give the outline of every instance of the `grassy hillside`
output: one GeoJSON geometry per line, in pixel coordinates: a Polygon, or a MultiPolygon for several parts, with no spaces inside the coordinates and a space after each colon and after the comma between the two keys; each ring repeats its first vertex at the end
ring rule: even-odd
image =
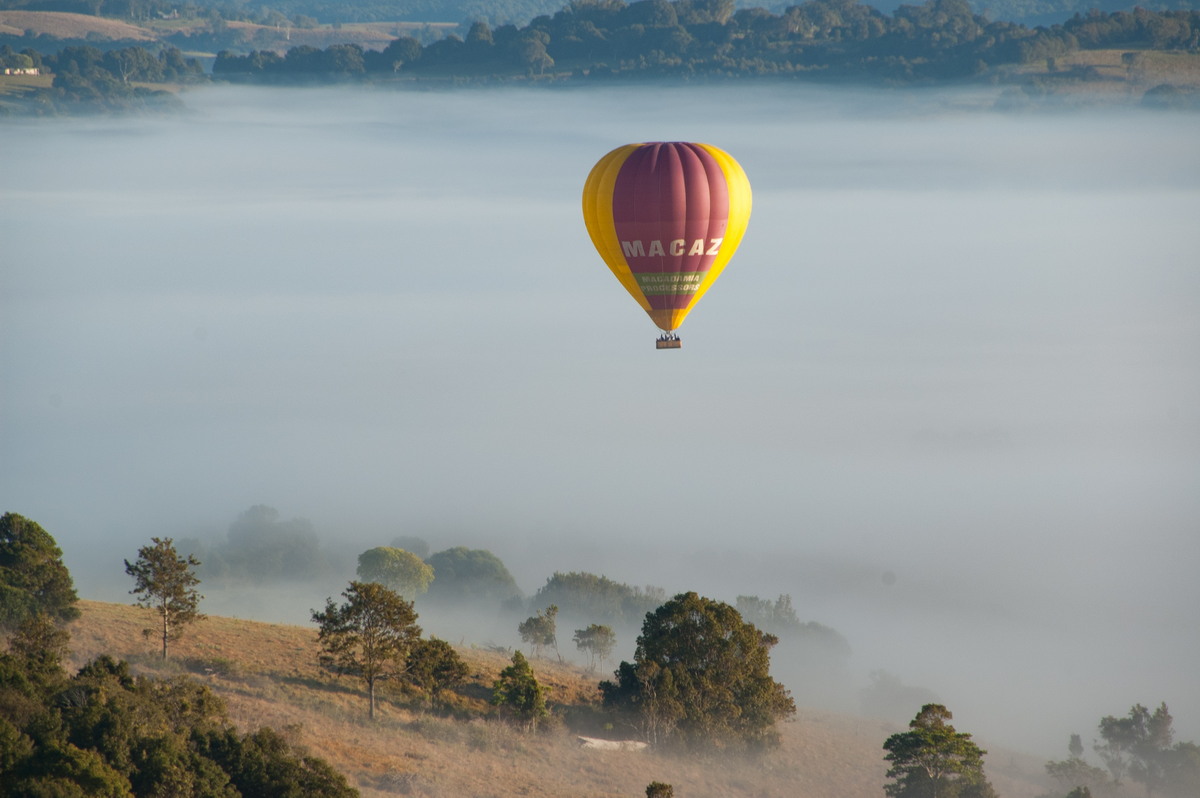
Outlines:
{"type": "MultiPolygon", "coordinates": [[[[140,631],[153,620],[149,612],[125,605],[82,601],[82,617],[70,626],[75,667],[104,652],[130,660],[139,670],[164,675],[186,672],[208,685],[227,702],[232,719],[245,731],[269,725],[340,769],[365,797],[402,795],[501,798],[512,796],[642,796],[649,781],[670,782],[679,798],[729,798],[786,795],[807,798],[880,798],[886,769],[881,747],[885,738],[899,729],[889,724],[801,708],[795,721],[784,724],[782,748],[757,761],[699,760],[644,753],[586,750],[562,718],[589,714],[598,676],[542,659],[532,661],[538,679],[551,687],[551,704],[558,720],[548,732],[524,735],[493,720],[470,716],[486,711],[491,683],[510,660],[504,652],[459,647],[459,653],[471,667],[472,676],[453,699],[460,718],[430,716],[415,697],[385,692],[376,722],[367,721],[365,699],[356,682],[331,678],[316,666],[316,629],[213,617],[193,626],[175,648],[172,662],[164,666],[156,660],[154,642],[140,631]]],[[[1047,790],[1041,782],[1041,762],[994,750],[987,758],[989,776],[1003,798],[1033,798],[1047,790]]]]}
{"type": "MultiPolygon", "coordinates": [[[[336,27],[326,24],[310,28],[282,27],[239,21],[228,21],[221,36],[207,35],[208,23],[204,20],[154,20],[138,23],[76,13],[0,10],[0,35],[21,36],[45,36],[74,42],[85,41],[95,45],[113,41],[124,45],[164,41],[173,36],[193,36],[209,45],[216,39],[239,49],[276,49],[280,51],[304,45],[323,49],[333,44],[352,43],[367,49],[381,49],[399,35],[427,36],[435,39],[458,27],[456,23],[381,22],[377,23],[351,23],[336,27]]],[[[174,40],[186,44],[188,39],[174,40]]]]}
{"type": "Polygon", "coordinates": [[[29,31],[36,35],[44,35],[62,39],[86,39],[90,36],[94,40],[154,41],[158,38],[156,34],[136,24],[119,20],[73,13],[0,10],[0,34],[19,36],[29,31]]]}

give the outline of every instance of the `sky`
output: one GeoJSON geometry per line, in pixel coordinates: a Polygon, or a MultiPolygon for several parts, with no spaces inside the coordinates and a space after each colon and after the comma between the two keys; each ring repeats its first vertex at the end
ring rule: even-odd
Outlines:
{"type": "MultiPolygon", "coordinates": [[[[1200,740],[1200,255],[1200,162],[1195,116],[1085,105],[1005,115],[988,91],[874,91],[780,85],[769,87],[418,91],[216,88],[188,91],[182,116],[6,121],[0,160],[0,509],[32,517],[56,538],[85,598],[128,600],[122,562],[152,537],[216,533],[256,503],[311,521],[330,546],[355,551],[405,535],[493,550],[530,595],[555,571],[577,570],[719,598],[790,595],[800,618],[834,627],[850,641],[857,684],[879,669],[937,694],[975,736],[1062,759],[1071,732],[1091,739],[1099,717],[1167,701],[1181,739],[1200,740]],[[681,350],[655,351],[656,329],[596,256],[579,213],[583,180],[598,158],[627,141],[697,140],[725,148],[744,166],[755,192],[750,228],[733,262],[680,329],[681,350]]],[[[221,611],[300,623],[327,591],[283,610],[247,601],[221,611]]]]}

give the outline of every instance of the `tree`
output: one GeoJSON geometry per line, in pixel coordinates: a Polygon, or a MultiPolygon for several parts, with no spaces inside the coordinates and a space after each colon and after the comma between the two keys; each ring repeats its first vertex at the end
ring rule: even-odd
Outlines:
{"type": "Polygon", "coordinates": [[[322,549],[319,537],[311,522],[303,518],[282,519],[279,510],[265,505],[255,505],[239,515],[229,527],[226,542],[213,552],[222,560],[224,575],[242,579],[249,579],[255,582],[310,579],[337,570],[340,574],[342,564],[322,549]]]}
{"type": "Polygon", "coordinates": [[[1069,758],[1061,761],[1048,761],[1045,766],[1048,775],[1057,781],[1061,789],[1074,791],[1085,790],[1087,795],[1091,796],[1093,792],[1105,791],[1111,784],[1107,772],[1086,762],[1082,757],[1084,750],[1080,735],[1071,733],[1068,744],[1069,758]]]}
{"type": "Polygon", "coordinates": [[[1089,792],[1105,790],[1112,785],[1105,770],[1089,764],[1081,758],[1073,756],[1066,760],[1047,762],[1045,766],[1048,775],[1059,783],[1061,789],[1085,789],[1089,792]]]}
{"type": "Polygon", "coordinates": [[[429,597],[446,603],[500,606],[515,604],[523,597],[511,574],[500,559],[490,551],[456,547],[430,555],[427,562],[434,570],[435,577],[429,591],[429,597]]]}
{"type": "Polygon", "coordinates": [[[576,630],[573,637],[578,649],[587,653],[589,658],[588,665],[589,672],[594,670],[597,663],[603,663],[611,654],[616,642],[616,637],[612,628],[605,625],[591,624],[585,629],[576,630]]]}
{"type": "Polygon", "coordinates": [[[674,737],[685,747],[762,748],[778,744],[774,723],[796,711],[789,692],[769,676],[769,650],[778,640],[744,621],[732,606],[691,593],[681,594],[647,615],[637,642],[634,663],[621,662],[613,680],[600,683],[605,705],[628,717],[652,744],[674,737]]]}
{"type": "Polygon", "coordinates": [[[323,760],[294,750],[286,740],[271,728],[265,728],[240,736],[232,727],[200,736],[196,744],[228,775],[236,795],[251,796],[277,795],[310,798],[357,798],[359,792],[348,784],[344,776],[323,760]]]}
{"type": "Polygon", "coordinates": [[[29,640],[0,654],[0,687],[5,711],[0,712],[0,795],[72,798],[128,798],[132,796],[304,796],[308,798],[350,798],[358,794],[329,764],[299,752],[270,729],[242,735],[231,725],[222,701],[205,686],[185,678],[165,680],[132,675],[128,664],[103,656],[88,663],[71,677],[58,665],[53,673],[30,675],[29,640]]]}
{"type": "Polygon", "coordinates": [[[358,74],[365,71],[365,65],[362,48],[355,44],[336,44],[328,46],[323,54],[323,72],[347,75],[358,74]]]}
{"type": "Polygon", "coordinates": [[[646,786],[646,798],[673,798],[674,792],[672,785],[655,781],[646,786]]]}
{"type": "Polygon", "coordinates": [[[535,729],[540,721],[549,715],[546,705],[546,695],[547,689],[538,682],[527,660],[519,650],[513,654],[511,665],[502,670],[493,687],[492,704],[504,711],[508,711],[529,730],[535,729]]]}
{"type": "Polygon", "coordinates": [[[899,723],[908,718],[912,707],[938,703],[939,699],[933,691],[917,686],[905,685],[899,677],[885,670],[876,670],[869,673],[870,685],[859,691],[861,711],[863,715],[887,719],[899,723]]]}
{"type": "Polygon", "coordinates": [[[141,47],[129,47],[107,52],[104,57],[104,64],[108,71],[119,77],[122,83],[127,84],[133,81],[156,81],[162,79],[162,63],[146,49],[141,47]]]}
{"type": "Polygon", "coordinates": [[[363,581],[380,583],[407,598],[413,599],[426,592],[434,578],[434,570],[417,555],[408,551],[393,547],[377,547],[359,554],[357,574],[363,581]]]}
{"type": "Polygon", "coordinates": [[[0,630],[11,630],[26,620],[40,613],[56,621],[69,621],[78,617],[79,612],[75,605],[78,600],[70,573],[62,561],[62,553],[55,541],[40,525],[15,513],[5,513],[0,519],[0,630]]]}
{"type": "Polygon", "coordinates": [[[17,627],[9,642],[9,650],[11,655],[20,662],[25,673],[31,680],[45,682],[54,681],[62,671],[62,663],[69,653],[69,634],[57,626],[45,615],[38,614],[26,619],[17,627]]]}
{"type": "MultiPolygon", "coordinates": [[[[422,55],[423,48],[420,42],[411,36],[400,36],[395,39],[383,50],[376,54],[369,51],[363,55],[369,70],[386,72],[393,71],[398,72],[403,68],[411,65],[420,59],[422,55]]],[[[399,540],[398,540],[393,545],[422,554],[399,540]]]]}
{"type": "Polygon", "coordinates": [[[545,646],[553,647],[558,653],[556,634],[556,618],[558,611],[558,607],[552,604],[544,611],[538,610],[535,615],[518,624],[518,630],[522,640],[530,644],[532,648],[532,656],[538,657],[540,649],[545,646]]]}
{"type": "MultiPolygon", "coordinates": [[[[138,597],[135,603],[139,606],[154,610],[158,615],[162,659],[168,659],[168,642],[179,639],[184,627],[206,617],[198,611],[199,601],[204,598],[195,588],[201,582],[192,570],[201,564],[193,554],[184,559],[176,552],[172,538],[161,539],[154,537],[151,545],[139,548],[138,559],[133,563],[125,560],[125,571],[135,580],[135,588],[129,592],[138,597]]],[[[142,632],[148,637],[157,630],[148,628],[142,632]]]]}
{"type": "Polygon", "coordinates": [[[1096,743],[1095,749],[1111,772],[1114,780],[1119,782],[1125,776],[1143,785],[1148,796],[1165,785],[1173,735],[1173,720],[1164,702],[1152,712],[1140,704],[1134,705],[1126,717],[1105,716],[1099,723],[1099,731],[1104,744],[1096,743]]]}
{"type": "Polygon", "coordinates": [[[800,628],[801,624],[796,614],[789,594],[781,594],[775,602],[752,596],[738,595],[735,607],[746,621],[775,634],[779,634],[800,628]]]}
{"type": "Polygon", "coordinates": [[[411,683],[428,692],[431,707],[437,707],[444,692],[448,689],[462,683],[470,672],[470,668],[458,655],[454,648],[446,641],[436,638],[416,640],[408,655],[406,676],[411,683]]]}
{"type": "Polygon", "coordinates": [[[1082,740],[1079,734],[1073,733],[1070,735],[1068,747],[1069,753],[1072,758],[1081,758],[1084,750],[1082,740]]]}
{"type": "Polygon", "coordinates": [[[391,547],[402,549],[414,554],[423,560],[427,559],[429,555],[429,543],[422,538],[415,536],[397,536],[391,543],[391,547]]]}
{"type": "MultiPolygon", "coordinates": [[[[802,622],[797,616],[789,594],[781,594],[773,601],[745,595],[738,595],[735,606],[743,620],[780,639],[773,651],[775,660],[786,664],[789,674],[803,674],[803,679],[794,680],[795,699],[803,702],[822,701],[830,695],[848,690],[851,682],[850,665],[852,650],[847,640],[837,631],[814,621],[802,622]]],[[[909,701],[903,703],[893,715],[882,715],[899,722],[905,722],[911,717],[912,709],[929,701],[909,701]]],[[[866,698],[874,698],[879,695],[873,691],[866,698]]]]}
{"type": "Polygon", "coordinates": [[[422,631],[416,624],[417,615],[411,603],[386,587],[377,583],[352,581],[342,596],[348,600],[339,607],[330,597],[323,612],[312,610],[312,620],[318,625],[319,661],[324,668],[338,675],[346,675],[360,678],[367,687],[370,719],[375,719],[376,685],[379,681],[397,677],[405,672],[409,653],[422,631]]]}
{"type": "Polygon", "coordinates": [[[676,684],[675,672],[650,660],[637,665],[622,661],[615,672],[616,682],[600,682],[603,704],[626,718],[628,723],[650,744],[657,745],[670,739],[686,716],[685,705],[676,684]]]}
{"type": "Polygon", "coordinates": [[[547,606],[553,603],[562,610],[564,616],[597,621],[610,624],[639,620],[662,604],[667,598],[665,591],[656,587],[636,588],[613,580],[607,577],[586,572],[555,572],[536,593],[533,599],[534,606],[547,606]]]}
{"type": "Polygon", "coordinates": [[[547,47],[550,38],[548,34],[541,30],[526,28],[516,42],[515,47],[518,63],[526,68],[529,75],[533,75],[535,70],[538,75],[544,74],[545,69],[553,67],[555,62],[548,52],[547,47]]]}
{"type": "Polygon", "coordinates": [[[1188,798],[1200,795],[1200,746],[1193,742],[1181,742],[1171,749],[1166,760],[1166,785],[1165,794],[1174,798],[1188,798]]]}
{"type": "Polygon", "coordinates": [[[893,735],[882,746],[888,753],[884,759],[892,764],[886,776],[894,781],[884,786],[885,792],[890,798],[993,798],[994,793],[983,772],[983,755],[987,753],[971,741],[971,735],[957,732],[948,722],[953,716],[942,704],[926,704],[909,724],[910,731],[893,735]]]}
{"type": "Polygon", "coordinates": [[[484,21],[477,20],[471,25],[466,38],[466,44],[488,47],[494,45],[494,40],[493,33],[489,25],[484,21]]]}

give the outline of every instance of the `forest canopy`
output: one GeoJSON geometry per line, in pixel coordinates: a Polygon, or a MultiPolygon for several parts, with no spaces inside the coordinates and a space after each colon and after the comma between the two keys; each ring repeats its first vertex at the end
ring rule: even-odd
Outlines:
{"type": "Polygon", "coordinates": [[[617,0],[576,1],[552,16],[539,16],[522,29],[508,24],[494,29],[481,20],[473,24],[463,40],[454,35],[428,45],[403,35],[378,52],[351,45],[336,45],[324,50],[301,46],[285,52],[259,51],[244,55],[222,50],[213,66],[214,75],[228,80],[264,80],[381,75],[434,78],[539,77],[555,75],[594,80],[624,75],[679,78],[769,76],[896,82],[971,78],[999,65],[1027,63],[1052,58],[1083,48],[1112,47],[1193,50],[1200,48],[1200,11],[1091,13],[1048,28],[1031,29],[1015,23],[994,21],[973,12],[966,0],[928,0],[920,5],[902,5],[889,15],[854,0],[809,0],[775,15],[760,8],[735,10],[732,0],[645,0],[627,5],[617,0]]]}
{"type": "MultiPolygon", "coordinates": [[[[168,102],[143,85],[163,82],[185,84],[210,80],[200,63],[183,52],[216,51],[211,77],[234,82],[275,83],[369,81],[587,81],[651,78],[724,80],[760,76],[808,80],[843,80],[895,84],[994,76],[1006,66],[1051,62],[1068,54],[1087,49],[1128,49],[1131,69],[1142,51],[1200,52],[1200,10],[1087,12],[1053,25],[1033,28],[976,12],[966,0],[931,0],[886,12],[854,0],[809,0],[771,12],[762,8],[736,8],[733,0],[576,0],[556,12],[535,17],[524,26],[491,23],[483,15],[461,25],[457,33],[434,39],[399,27],[388,43],[369,47],[348,41],[321,48],[307,43],[289,47],[281,38],[266,48],[213,20],[206,26],[182,28],[155,45],[0,36],[0,59],[5,66],[38,68],[54,73],[53,89],[38,96],[47,107],[70,101],[122,104],[168,102]]],[[[1090,78],[1089,74],[1056,74],[1056,80],[1090,78]]],[[[267,518],[268,525],[295,524],[267,518]]],[[[221,557],[201,557],[217,566],[221,557]]]]}

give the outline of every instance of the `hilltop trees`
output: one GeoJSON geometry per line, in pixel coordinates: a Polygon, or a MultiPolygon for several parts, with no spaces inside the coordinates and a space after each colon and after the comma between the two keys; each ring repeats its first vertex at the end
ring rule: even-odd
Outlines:
{"type": "Polygon", "coordinates": [[[312,621],[318,625],[319,663],[334,674],[360,678],[367,687],[370,719],[375,719],[376,686],[379,681],[394,678],[405,672],[410,651],[420,636],[422,630],[416,624],[417,615],[411,603],[379,583],[352,581],[342,596],[348,600],[339,606],[330,597],[323,612],[312,610],[312,621]]]}
{"type": "Polygon", "coordinates": [[[948,722],[953,716],[942,704],[926,704],[909,724],[910,731],[891,735],[882,746],[888,753],[884,758],[891,764],[886,777],[894,780],[883,788],[890,798],[994,798],[995,793],[983,773],[983,755],[987,753],[972,742],[970,734],[958,733],[948,722]]]}
{"type": "Polygon", "coordinates": [[[195,554],[204,562],[198,574],[207,582],[237,582],[261,585],[265,583],[310,580],[344,572],[347,563],[344,553],[330,551],[322,547],[320,539],[312,522],[302,518],[285,519],[277,509],[266,505],[254,505],[238,515],[229,526],[223,539],[207,542],[192,538],[179,540],[179,548],[195,554]]]}
{"type": "Polygon", "coordinates": [[[1048,775],[1057,781],[1063,791],[1078,792],[1086,791],[1086,795],[1098,794],[1112,785],[1104,769],[1090,765],[1082,758],[1084,750],[1081,738],[1078,734],[1071,734],[1068,748],[1070,756],[1065,760],[1048,762],[1045,767],[1048,775]]]}
{"type": "Polygon", "coordinates": [[[885,670],[876,670],[869,674],[870,684],[859,691],[861,713],[866,716],[884,718],[897,723],[905,722],[913,706],[940,703],[939,699],[934,692],[926,688],[904,684],[899,677],[885,670]]]}
{"type": "Polygon", "coordinates": [[[126,109],[134,106],[167,108],[178,107],[176,98],[169,92],[147,88],[143,83],[195,83],[209,80],[198,60],[185,58],[177,48],[168,46],[153,51],[140,46],[134,46],[106,51],[87,45],[69,45],[55,52],[40,55],[33,51],[26,51],[38,67],[54,74],[52,88],[37,90],[38,101],[52,109],[63,110],[77,103],[89,108],[126,109]]]}
{"type": "Polygon", "coordinates": [[[428,592],[429,598],[448,604],[511,606],[521,601],[522,594],[510,572],[496,555],[487,550],[471,549],[461,546],[435,553],[428,558],[427,563],[434,569],[435,578],[428,592]]]}
{"type": "Polygon", "coordinates": [[[1134,705],[1126,717],[1104,716],[1099,723],[1099,730],[1103,743],[1097,743],[1094,747],[1112,775],[1114,781],[1120,782],[1126,777],[1143,784],[1148,794],[1161,787],[1164,780],[1164,754],[1171,746],[1173,735],[1173,720],[1164,702],[1153,712],[1141,704],[1134,705]]]}
{"type": "MultiPolygon", "coordinates": [[[[787,678],[791,677],[795,700],[807,705],[819,705],[836,700],[834,696],[849,694],[851,679],[849,667],[852,652],[848,641],[837,631],[814,621],[802,622],[797,616],[789,594],[781,594],[773,601],[754,596],[738,595],[735,606],[745,621],[777,637],[780,641],[773,651],[775,661],[782,666],[779,672],[787,678]]],[[[920,706],[922,701],[905,705],[897,720],[905,721],[910,717],[913,706],[920,706]]]]}
{"type": "Polygon", "coordinates": [[[616,642],[616,637],[612,628],[606,625],[591,624],[587,628],[576,630],[573,637],[578,649],[588,654],[588,671],[594,670],[597,663],[605,661],[611,654],[616,642]]]}
{"type": "Polygon", "coordinates": [[[405,597],[412,599],[426,592],[434,578],[434,570],[416,554],[396,547],[377,547],[359,554],[357,574],[363,581],[380,583],[405,597]]]}
{"type": "Polygon", "coordinates": [[[691,593],[679,594],[646,617],[633,662],[621,662],[613,680],[600,683],[604,704],[622,715],[651,743],[674,742],[691,748],[761,748],[778,744],[774,723],[796,711],[788,691],[769,676],[769,650],[778,640],[744,621],[732,606],[691,593]]]}
{"type": "Polygon", "coordinates": [[[1175,744],[1166,757],[1166,782],[1163,794],[1173,798],[1183,798],[1200,795],[1200,745],[1193,742],[1183,742],[1175,744]]]}
{"type": "Polygon", "coordinates": [[[212,70],[217,77],[235,80],[344,79],[349,74],[526,78],[557,72],[581,79],[602,78],[616,74],[690,78],[699,75],[727,76],[838,77],[887,82],[972,77],[1000,64],[1031,63],[1086,47],[1194,49],[1200,37],[1200,12],[1192,10],[1080,14],[1060,25],[1032,28],[976,14],[967,0],[933,0],[900,6],[890,14],[857,0],[812,0],[792,5],[781,4],[778,15],[761,8],[737,8],[733,0],[645,0],[641,2],[573,2],[555,13],[534,17],[527,26],[473,24],[464,41],[455,35],[424,45],[408,36],[396,40],[381,52],[365,51],[348,58],[344,45],[333,45],[324,52],[303,45],[282,56],[268,50],[242,55],[220,51],[212,70]]]}
{"type": "Polygon", "coordinates": [[[43,614],[56,621],[69,621],[79,616],[75,605],[78,600],[70,573],[62,561],[62,553],[55,541],[39,524],[10,511],[0,517],[0,630],[13,629],[36,614],[43,614]]]}
{"type": "MultiPolygon", "coordinates": [[[[125,560],[125,571],[135,580],[135,588],[129,592],[138,597],[135,604],[155,611],[159,617],[158,632],[160,636],[162,660],[168,659],[168,642],[178,639],[184,627],[205,617],[198,610],[199,601],[204,597],[194,587],[201,582],[192,570],[201,564],[193,555],[183,558],[177,553],[172,538],[161,539],[154,537],[151,545],[139,548],[138,559],[133,563],[125,560]]],[[[148,628],[143,633],[148,637],[156,631],[148,628]]]]}
{"type": "Polygon", "coordinates": [[[393,539],[391,543],[391,547],[401,549],[413,553],[424,561],[430,555],[429,544],[422,538],[410,535],[408,536],[399,536],[393,539]]]}
{"type": "Polygon", "coordinates": [[[521,639],[532,647],[532,654],[536,659],[542,647],[552,647],[557,654],[557,645],[556,618],[558,611],[558,606],[551,605],[544,611],[538,610],[535,615],[520,623],[518,629],[521,639]]]}
{"type": "Polygon", "coordinates": [[[1147,796],[1164,796],[1168,798],[1190,798],[1200,794],[1200,746],[1190,742],[1172,744],[1174,736],[1173,719],[1165,703],[1153,710],[1137,703],[1125,717],[1104,716],[1097,727],[1101,738],[1092,746],[1108,769],[1096,767],[1083,760],[1084,747],[1078,734],[1071,735],[1068,760],[1046,762],[1046,772],[1057,781],[1063,790],[1071,790],[1069,798],[1087,795],[1106,795],[1127,779],[1143,786],[1147,796]]]}
{"type": "Polygon", "coordinates": [[[1099,723],[1099,731],[1102,742],[1097,742],[1094,748],[1118,783],[1126,778],[1143,785],[1147,795],[1192,796],[1200,793],[1200,747],[1191,742],[1172,745],[1174,736],[1173,719],[1165,703],[1152,711],[1140,704],[1133,706],[1125,717],[1104,716],[1099,723]]]}
{"type": "Polygon", "coordinates": [[[585,572],[555,572],[535,594],[531,604],[542,607],[553,604],[561,608],[564,616],[613,625],[638,621],[666,601],[665,591],[657,587],[635,588],[603,576],[585,572]]]}
{"type": "Polygon", "coordinates": [[[204,555],[205,565],[203,573],[206,579],[216,577],[237,581],[249,581],[259,584],[272,581],[310,580],[334,573],[341,573],[342,557],[322,548],[318,534],[312,523],[304,518],[284,519],[276,508],[265,505],[255,505],[240,514],[229,526],[225,540],[214,545],[204,555]]]}
{"type": "MultiPolygon", "coordinates": [[[[205,49],[218,51],[211,71],[214,79],[271,83],[369,81],[399,77],[500,80],[603,80],[615,75],[690,79],[765,76],[823,80],[832,77],[884,83],[971,78],[1010,64],[1043,62],[1081,49],[1195,50],[1200,42],[1200,9],[1148,10],[1079,13],[1060,24],[1025,27],[999,11],[1028,10],[1038,4],[1022,0],[995,0],[988,15],[976,14],[968,0],[933,0],[901,5],[889,14],[858,0],[808,0],[795,4],[776,4],[777,14],[762,8],[737,8],[733,0],[650,0],[617,2],[572,2],[554,12],[534,15],[525,27],[473,20],[464,37],[399,36],[378,52],[349,43],[332,43],[323,50],[304,43],[281,53],[269,48],[241,55],[230,50],[244,46],[217,31],[224,23],[215,11],[205,49]]],[[[102,50],[86,45],[70,45],[45,57],[31,50],[0,55],[14,65],[41,61],[55,74],[53,88],[36,90],[37,105],[63,111],[75,105],[113,109],[150,105],[174,106],[174,94],[147,89],[142,83],[208,81],[202,66],[173,47],[102,50]]],[[[1195,93],[1165,83],[1151,90],[1151,102],[1194,105],[1195,93]]],[[[298,13],[292,20],[302,27],[312,24],[312,18],[298,13]]],[[[264,18],[280,22],[279,12],[266,11],[264,18]]]]}

